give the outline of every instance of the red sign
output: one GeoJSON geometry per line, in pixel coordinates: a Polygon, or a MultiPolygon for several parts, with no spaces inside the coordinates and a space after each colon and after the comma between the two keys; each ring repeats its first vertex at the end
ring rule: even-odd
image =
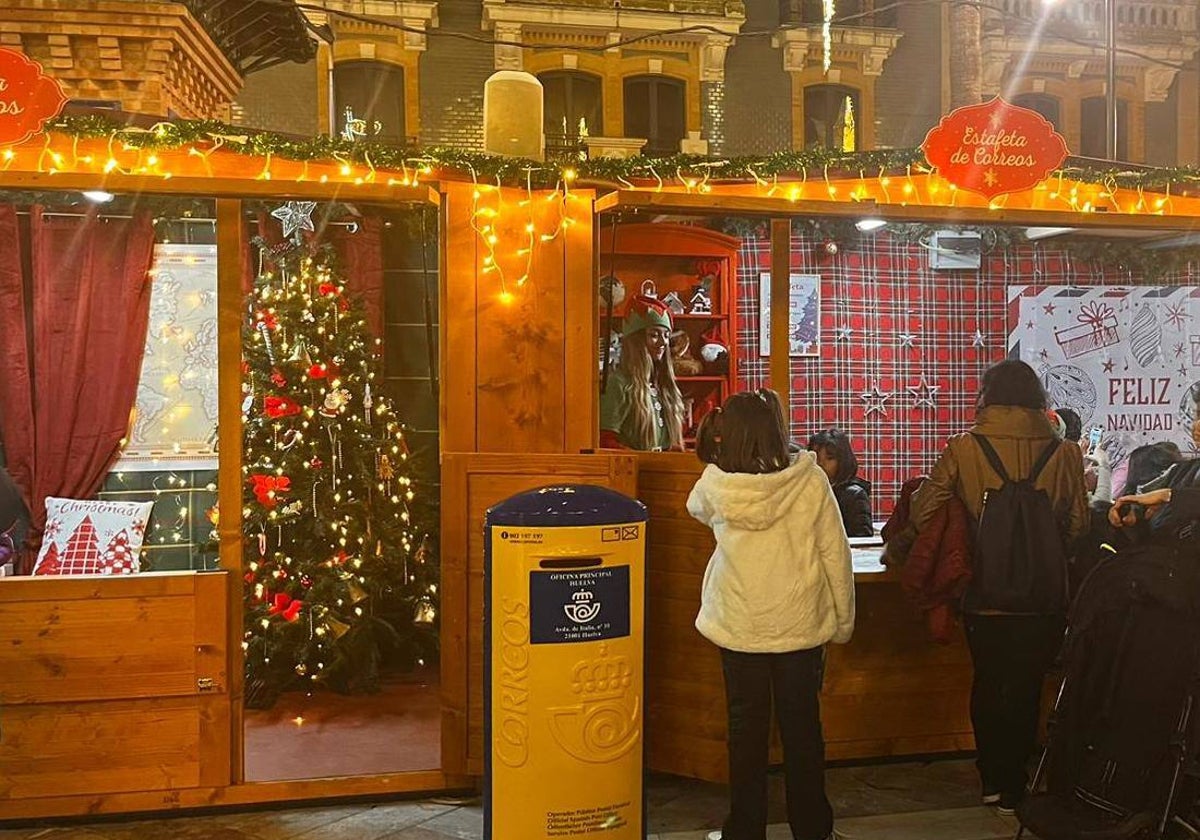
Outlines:
{"type": "Polygon", "coordinates": [[[18,51],[0,47],[0,146],[18,144],[41,131],[45,122],[57,116],[67,101],[58,82],[44,74],[40,65],[18,51]]]}
{"type": "Polygon", "coordinates": [[[921,147],[928,161],[940,175],[959,188],[982,194],[988,199],[1032,188],[1061,166],[1068,153],[1065,140],[1043,116],[1034,111],[1013,105],[998,97],[982,104],[960,108],[943,117],[940,123],[928,133],[921,147]]]}

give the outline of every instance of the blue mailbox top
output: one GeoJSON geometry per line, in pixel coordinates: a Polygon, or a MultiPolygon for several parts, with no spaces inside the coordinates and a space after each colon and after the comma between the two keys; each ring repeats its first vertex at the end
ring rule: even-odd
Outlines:
{"type": "Polygon", "coordinates": [[[645,505],[611,489],[593,485],[559,485],[544,487],[515,495],[489,509],[485,516],[485,525],[538,526],[575,527],[647,521],[648,517],[645,505]]]}

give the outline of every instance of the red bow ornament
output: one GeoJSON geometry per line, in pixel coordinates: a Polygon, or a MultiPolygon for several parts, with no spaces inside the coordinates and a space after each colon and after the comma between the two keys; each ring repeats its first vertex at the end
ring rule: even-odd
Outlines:
{"type": "Polygon", "coordinates": [[[303,606],[303,601],[296,599],[292,599],[289,595],[282,593],[277,593],[274,596],[272,605],[268,608],[268,615],[280,615],[287,621],[291,622],[296,620],[300,611],[303,606]]]}
{"type": "Polygon", "coordinates": [[[338,285],[331,283],[321,283],[318,287],[319,293],[323,296],[336,296],[339,292],[338,285]]]}
{"type": "Polygon", "coordinates": [[[270,419],[276,419],[301,413],[301,406],[295,401],[288,397],[270,396],[264,397],[264,412],[270,419]]]}
{"type": "Polygon", "coordinates": [[[259,503],[268,508],[274,508],[278,502],[278,496],[290,492],[290,478],[283,476],[276,476],[261,474],[252,474],[251,479],[253,485],[252,489],[259,503]]]}

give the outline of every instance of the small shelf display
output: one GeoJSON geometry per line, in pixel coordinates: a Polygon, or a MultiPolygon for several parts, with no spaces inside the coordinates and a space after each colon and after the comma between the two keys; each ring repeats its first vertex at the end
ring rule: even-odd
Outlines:
{"type": "Polygon", "coordinates": [[[706,413],[723,402],[734,391],[736,374],[733,319],[736,312],[736,264],[740,240],[706,228],[668,223],[638,223],[601,229],[598,242],[600,367],[615,365],[619,359],[621,323],[626,300],[644,290],[651,290],[671,308],[674,329],[671,340],[671,351],[676,378],[685,402],[685,443],[692,445],[699,422],[706,413]]]}

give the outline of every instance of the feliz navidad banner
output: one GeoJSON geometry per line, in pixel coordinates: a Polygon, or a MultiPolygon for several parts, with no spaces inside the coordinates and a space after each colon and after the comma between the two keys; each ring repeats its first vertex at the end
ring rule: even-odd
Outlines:
{"type": "Polygon", "coordinates": [[[1113,464],[1119,463],[1138,445],[1173,440],[1185,452],[1196,451],[1191,442],[1191,425],[1197,416],[1196,396],[1200,391],[1200,288],[1172,286],[1144,287],[1010,286],[1008,290],[1009,354],[1030,363],[1040,373],[1053,408],[1070,407],[1079,414],[1085,430],[1098,425],[1113,464]]]}

